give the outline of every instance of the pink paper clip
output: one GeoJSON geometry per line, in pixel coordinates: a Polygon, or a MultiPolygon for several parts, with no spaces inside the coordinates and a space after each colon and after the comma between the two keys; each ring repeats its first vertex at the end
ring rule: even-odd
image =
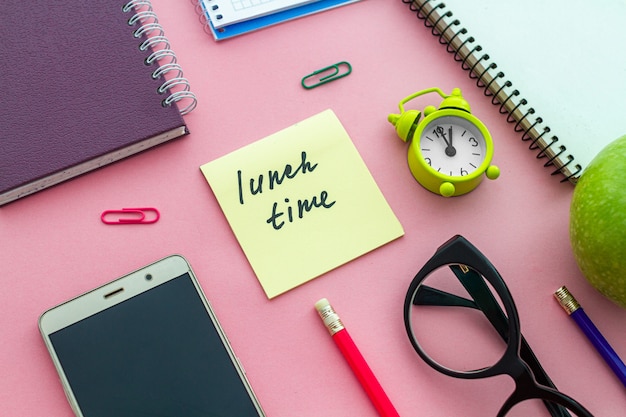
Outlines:
{"type": "Polygon", "coordinates": [[[157,209],[148,207],[149,208],[124,208],[120,210],[106,210],[101,215],[101,219],[103,223],[110,225],[141,224],[149,224],[154,223],[159,220],[160,214],[157,209]],[[152,212],[153,214],[150,218],[146,218],[146,212],[152,212]]]}

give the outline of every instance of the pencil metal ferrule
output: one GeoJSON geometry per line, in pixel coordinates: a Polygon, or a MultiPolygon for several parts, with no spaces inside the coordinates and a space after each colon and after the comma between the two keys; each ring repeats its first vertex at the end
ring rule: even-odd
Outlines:
{"type": "Polygon", "coordinates": [[[565,311],[570,315],[574,312],[580,308],[580,305],[573,295],[569,291],[565,286],[560,287],[554,294],[554,296],[565,311]]]}
{"type": "Polygon", "coordinates": [[[318,313],[322,319],[330,334],[332,336],[345,328],[339,316],[330,305],[326,305],[318,310],[318,313]]]}

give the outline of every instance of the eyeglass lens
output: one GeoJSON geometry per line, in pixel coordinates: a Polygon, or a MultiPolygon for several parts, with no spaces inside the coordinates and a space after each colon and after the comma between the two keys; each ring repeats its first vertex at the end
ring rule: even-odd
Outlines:
{"type": "MultiPolygon", "coordinates": [[[[414,295],[414,305],[410,317],[412,333],[415,341],[421,346],[422,350],[431,361],[442,367],[461,373],[467,373],[490,367],[499,361],[503,355],[507,345],[483,312],[476,305],[472,297],[457,278],[453,270],[468,267],[456,265],[444,265],[431,272],[421,283],[414,295]]],[[[502,305],[494,290],[490,292],[494,295],[494,302],[502,305]]],[[[483,279],[477,274],[477,279],[483,279]]]]}

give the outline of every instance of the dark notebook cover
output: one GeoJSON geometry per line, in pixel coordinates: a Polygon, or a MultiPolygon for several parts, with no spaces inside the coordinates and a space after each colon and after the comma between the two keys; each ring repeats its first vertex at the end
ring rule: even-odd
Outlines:
{"type": "Polygon", "coordinates": [[[157,64],[147,65],[145,60],[151,52],[138,49],[142,41],[132,35],[138,26],[129,26],[128,21],[135,12],[123,12],[124,0],[74,1],[31,1],[1,0],[0,5],[0,75],[2,82],[0,105],[0,205],[187,133],[181,114],[176,106],[164,107],[161,102],[168,95],[156,92],[165,80],[151,78],[157,64]]]}

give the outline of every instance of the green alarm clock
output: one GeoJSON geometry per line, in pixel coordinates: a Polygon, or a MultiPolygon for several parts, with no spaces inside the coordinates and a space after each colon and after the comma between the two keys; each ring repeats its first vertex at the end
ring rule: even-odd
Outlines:
{"type": "Polygon", "coordinates": [[[462,96],[460,89],[455,88],[449,96],[438,88],[430,88],[410,95],[399,103],[400,114],[389,114],[388,121],[393,124],[399,137],[406,142],[410,142],[408,153],[408,165],[415,179],[425,188],[434,193],[447,197],[463,195],[477,187],[485,176],[490,179],[498,178],[500,171],[498,167],[491,164],[493,153],[493,143],[491,135],[485,125],[470,112],[470,105],[462,96]],[[417,97],[433,92],[439,94],[443,99],[438,109],[431,105],[425,107],[423,113],[416,110],[404,111],[404,105],[417,97]]]}

